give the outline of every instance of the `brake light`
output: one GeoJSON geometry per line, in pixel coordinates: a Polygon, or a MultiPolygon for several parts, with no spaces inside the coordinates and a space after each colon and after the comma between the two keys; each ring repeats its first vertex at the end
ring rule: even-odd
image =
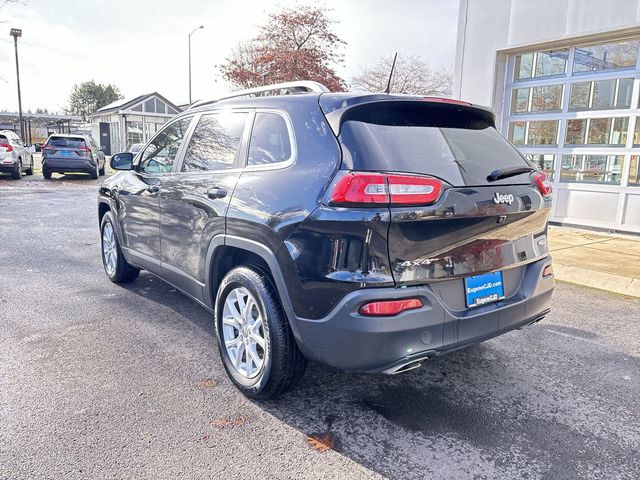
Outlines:
{"type": "Polygon", "coordinates": [[[420,308],[424,306],[423,302],[417,298],[412,298],[410,299],[377,301],[364,304],[359,310],[359,314],[367,316],[394,316],[404,311],[420,308]]]}
{"type": "Polygon", "coordinates": [[[334,205],[345,204],[379,204],[402,205],[425,205],[433,203],[439,198],[443,188],[442,182],[436,178],[421,176],[390,174],[382,174],[363,172],[348,172],[338,179],[331,192],[330,203],[334,205]]]}
{"type": "Polygon", "coordinates": [[[534,181],[536,185],[542,194],[543,196],[547,196],[551,195],[552,191],[552,186],[549,178],[546,173],[542,172],[534,174],[534,181]]]}
{"type": "Polygon", "coordinates": [[[423,97],[423,100],[426,101],[440,103],[446,103],[460,105],[468,106],[472,106],[472,104],[468,102],[453,99],[449,98],[437,97],[432,97],[426,96],[428,97],[423,97]]]}
{"type": "Polygon", "coordinates": [[[13,151],[13,147],[8,143],[0,143],[0,148],[5,148],[7,152],[9,152],[13,151]]]}

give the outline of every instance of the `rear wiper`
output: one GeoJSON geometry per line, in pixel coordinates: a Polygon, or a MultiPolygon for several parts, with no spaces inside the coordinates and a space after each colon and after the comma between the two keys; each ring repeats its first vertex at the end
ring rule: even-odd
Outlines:
{"type": "Polygon", "coordinates": [[[501,179],[506,178],[520,174],[535,171],[535,169],[531,167],[526,166],[524,167],[509,167],[499,168],[491,172],[487,178],[488,181],[495,181],[501,179]]]}

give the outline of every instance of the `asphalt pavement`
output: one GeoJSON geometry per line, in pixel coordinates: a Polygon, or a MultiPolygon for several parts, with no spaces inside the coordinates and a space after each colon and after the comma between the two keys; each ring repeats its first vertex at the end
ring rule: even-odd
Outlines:
{"type": "Polygon", "coordinates": [[[143,272],[137,281],[125,287],[111,284],[102,270],[96,207],[97,182],[82,176],[67,176],[45,181],[38,175],[15,181],[0,177],[0,479],[81,478],[388,478],[523,479],[640,479],[640,300],[561,283],[557,285],[552,313],[541,323],[432,361],[419,369],[396,376],[350,374],[311,364],[298,388],[275,401],[256,402],[246,399],[227,381],[215,345],[210,314],[165,283],[143,272]]]}

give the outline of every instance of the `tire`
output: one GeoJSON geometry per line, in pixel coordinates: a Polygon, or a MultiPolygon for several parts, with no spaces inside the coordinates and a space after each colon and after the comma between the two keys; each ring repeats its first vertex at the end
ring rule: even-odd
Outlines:
{"type": "Polygon", "coordinates": [[[51,179],[52,175],[52,172],[49,170],[43,167],[42,172],[44,179],[51,179]]]}
{"type": "Polygon", "coordinates": [[[221,282],[216,297],[214,319],[220,355],[227,374],[236,387],[247,397],[262,400],[270,399],[282,394],[293,387],[301,378],[306,367],[306,360],[298,349],[290,327],[274,287],[266,275],[247,267],[239,267],[230,271],[221,282]],[[238,296],[243,298],[244,305],[252,303],[250,315],[239,315],[242,304],[238,296]],[[262,339],[264,345],[251,341],[256,335],[262,339]],[[257,356],[258,362],[254,362],[254,356],[249,354],[250,349],[257,356]]]}
{"type": "Polygon", "coordinates": [[[89,172],[91,179],[97,179],[99,176],[99,170],[98,163],[96,163],[95,169],[89,172]]]}
{"type": "Polygon", "coordinates": [[[22,162],[19,158],[17,167],[13,170],[12,174],[12,178],[15,180],[20,180],[22,177],[22,162]]]}
{"type": "Polygon", "coordinates": [[[31,157],[31,162],[30,166],[25,172],[25,174],[29,176],[33,175],[34,163],[33,157],[31,157]]]}
{"type": "Polygon", "coordinates": [[[101,222],[101,255],[105,272],[111,281],[116,284],[133,282],[138,276],[141,271],[127,262],[122,253],[117,236],[115,232],[113,218],[111,212],[106,212],[101,222]],[[105,232],[109,228],[112,234],[110,242],[105,237],[105,232]],[[114,255],[113,262],[110,261],[111,257],[107,254],[107,250],[114,255]]]}
{"type": "Polygon", "coordinates": [[[103,164],[103,167],[99,169],[99,176],[104,176],[105,174],[105,170],[106,164],[107,163],[103,164]]]}

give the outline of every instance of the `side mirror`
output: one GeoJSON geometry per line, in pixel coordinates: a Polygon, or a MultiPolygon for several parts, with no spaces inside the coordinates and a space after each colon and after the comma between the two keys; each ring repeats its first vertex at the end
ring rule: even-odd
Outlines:
{"type": "Polygon", "coordinates": [[[106,149],[106,147],[104,146],[100,146],[99,150],[104,153],[106,149]]]}
{"type": "Polygon", "coordinates": [[[124,153],[119,153],[112,156],[110,161],[110,165],[112,169],[117,170],[131,170],[133,158],[133,154],[129,152],[122,152],[124,153]]]}

